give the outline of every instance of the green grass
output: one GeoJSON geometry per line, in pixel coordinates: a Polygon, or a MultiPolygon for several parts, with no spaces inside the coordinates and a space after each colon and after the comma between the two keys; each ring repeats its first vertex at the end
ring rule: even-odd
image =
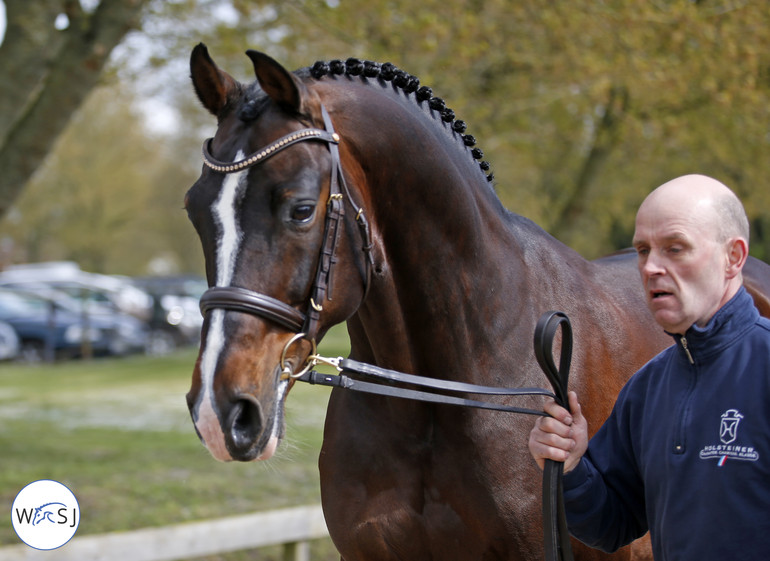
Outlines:
{"type": "MultiPolygon", "coordinates": [[[[48,477],[66,484],[78,498],[82,514],[77,536],[140,528],[320,502],[317,462],[329,389],[297,383],[287,399],[287,436],[274,459],[264,463],[221,463],[214,460],[197,439],[184,402],[197,350],[187,350],[162,358],[138,357],[36,366],[0,364],[0,502],[8,512],[15,496],[28,482],[48,477]]],[[[336,329],[327,338],[319,351],[334,356],[347,354],[347,340],[344,330],[336,329]]],[[[20,543],[10,524],[10,516],[0,517],[0,545],[20,543]]],[[[279,559],[278,552],[266,552],[217,556],[206,559],[279,559]]],[[[314,558],[337,559],[330,544],[314,545],[314,558]]]]}

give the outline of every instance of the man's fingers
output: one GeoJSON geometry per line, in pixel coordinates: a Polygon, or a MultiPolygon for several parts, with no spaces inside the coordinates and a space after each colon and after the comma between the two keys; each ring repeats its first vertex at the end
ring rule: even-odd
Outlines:
{"type": "Polygon", "coordinates": [[[575,441],[572,437],[572,428],[557,422],[553,419],[548,418],[544,418],[541,423],[540,429],[533,432],[531,436],[534,441],[546,448],[554,448],[568,451],[573,449],[575,445],[575,441]]]}
{"type": "Polygon", "coordinates": [[[571,426],[572,420],[571,416],[568,416],[569,423],[565,423],[557,417],[554,416],[550,417],[542,417],[536,424],[540,431],[547,433],[551,433],[566,438],[571,436],[572,429],[571,426]]]}
{"type": "Polygon", "coordinates": [[[544,411],[554,419],[566,425],[572,425],[573,420],[572,416],[569,411],[557,404],[555,401],[552,400],[545,403],[544,407],[544,411]]]}
{"type": "Polygon", "coordinates": [[[550,400],[544,404],[544,411],[550,416],[538,418],[530,434],[529,445],[530,452],[542,470],[547,459],[565,463],[565,473],[576,465],[585,451],[588,441],[586,426],[575,392],[569,392],[569,405],[571,412],[550,400]]]}
{"type": "Polygon", "coordinates": [[[540,440],[536,440],[534,434],[533,437],[530,441],[529,446],[531,454],[542,470],[546,459],[550,459],[555,461],[564,462],[568,459],[570,454],[568,450],[558,446],[551,446],[540,440]]]}
{"type": "Polygon", "coordinates": [[[568,391],[568,398],[569,402],[570,410],[575,417],[582,417],[582,412],[580,404],[576,392],[572,391],[568,391]]]}

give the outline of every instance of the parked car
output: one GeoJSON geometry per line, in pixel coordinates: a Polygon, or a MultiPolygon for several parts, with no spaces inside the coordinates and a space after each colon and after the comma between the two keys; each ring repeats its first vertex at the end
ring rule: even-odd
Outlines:
{"type": "Polygon", "coordinates": [[[133,279],[133,284],[153,297],[153,313],[150,323],[152,332],[150,350],[156,354],[162,354],[178,347],[194,345],[199,342],[203,318],[200,311],[199,302],[201,296],[208,287],[205,278],[195,275],[177,275],[173,276],[160,276],[138,277],[133,279]]]}
{"type": "Polygon", "coordinates": [[[15,330],[11,325],[6,322],[0,321],[0,361],[4,361],[13,360],[17,358],[20,352],[20,342],[15,330]]]}
{"type": "Polygon", "coordinates": [[[48,262],[9,266],[0,273],[0,286],[12,286],[22,288],[26,285],[37,285],[44,284],[67,293],[74,299],[86,302],[93,309],[102,308],[131,315],[143,321],[149,321],[152,314],[153,301],[151,296],[134,285],[129,278],[85,272],[75,262],[48,262]]]}
{"type": "Polygon", "coordinates": [[[74,308],[65,295],[55,298],[13,288],[0,288],[0,319],[13,327],[20,342],[19,359],[32,362],[86,356],[120,355],[144,350],[147,344],[147,327],[135,318],[120,314],[87,314],[74,308]]]}

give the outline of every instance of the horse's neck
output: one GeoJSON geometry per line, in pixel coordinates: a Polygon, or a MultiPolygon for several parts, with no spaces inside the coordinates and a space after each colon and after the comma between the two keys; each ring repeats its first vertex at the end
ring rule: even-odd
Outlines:
{"type": "Polygon", "coordinates": [[[487,342],[516,328],[525,300],[532,306],[531,282],[541,268],[547,269],[549,259],[579,258],[529,221],[506,212],[485,177],[460,140],[436,116],[429,116],[410,100],[394,100],[391,92],[376,93],[358,101],[370,92],[362,90],[345,98],[345,105],[335,107],[348,159],[342,163],[353,178],[353,190],[370,218],[374,242],[374,273],[369,295],[351,325],[353,346],[361,358],[392,367],[424,371],[423,361],[438,352],[462,369],[481,345],[486,358],[497,351],[487,342]]]}
{"type": "Polygon", "coordinates": [[[509,337],[517,326],[523,301],[531,301],[531,285],[527,284],[537,268],[545,265],[554,250],[545,246],[559,244],[522,217],[512,217],[504,211],[488,185],[452,175],[456,168],[446,163],[427,161],[411,167],[410,177],[397,168],[388,175],[379,175],[368,185],[375,245],[375,272],[369,296],[357,317],[365,336],[359,348],[365,348],[362,358],[395,368],[438,376],[449,375],[446,371],[428,373],[427,361],[435,362],[436,353],[443,356],[441,362],[459,370],[472,368],[480,353],[486,361],[499,351],[489,342],[509,337]]]}
{"type": "MultiPolygon", "coordinates": [[[[359,311],[351,330],[354,349],[362,353],[360,358],[388,367],[434,377],[470,380],[477,376],[493,375],[496,368],[509,368],[517,345],[530,346],[537,315],[553,307],[548,303],[549,295],[558,292],[556,274],[557,264],[553,251],[540,250],[544,240],[530,241],[522,246],[514,234],[518,226],[511,227],[500,216],[493,225],[486,224],[478,230],[455,229],[454,236],[438,241],[428,241],[421,234],[388,237],[384,240],[386,261],[379,263],[380,273],[376,275],[369,296],[359,311]]],[[[475,379],[477,383],[496,383],[489,380],[475,379]]]]}

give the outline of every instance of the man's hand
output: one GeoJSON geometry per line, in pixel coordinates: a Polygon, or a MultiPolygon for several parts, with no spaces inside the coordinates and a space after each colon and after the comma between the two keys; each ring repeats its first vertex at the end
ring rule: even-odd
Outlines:
{"type": "Polygon", "coordinates": [[[529,445],[530,452],[540,468],[544,468],[546,458],[564,463],[564,473],[568,472],[576,466],[588,447],[588,428],[575,392],[569,391],[569,404],[573,414],[558,405],[552,400],[545,404],[544,409],[551,417],[539,417],[533,429],[530,434],[529,445]]]}

